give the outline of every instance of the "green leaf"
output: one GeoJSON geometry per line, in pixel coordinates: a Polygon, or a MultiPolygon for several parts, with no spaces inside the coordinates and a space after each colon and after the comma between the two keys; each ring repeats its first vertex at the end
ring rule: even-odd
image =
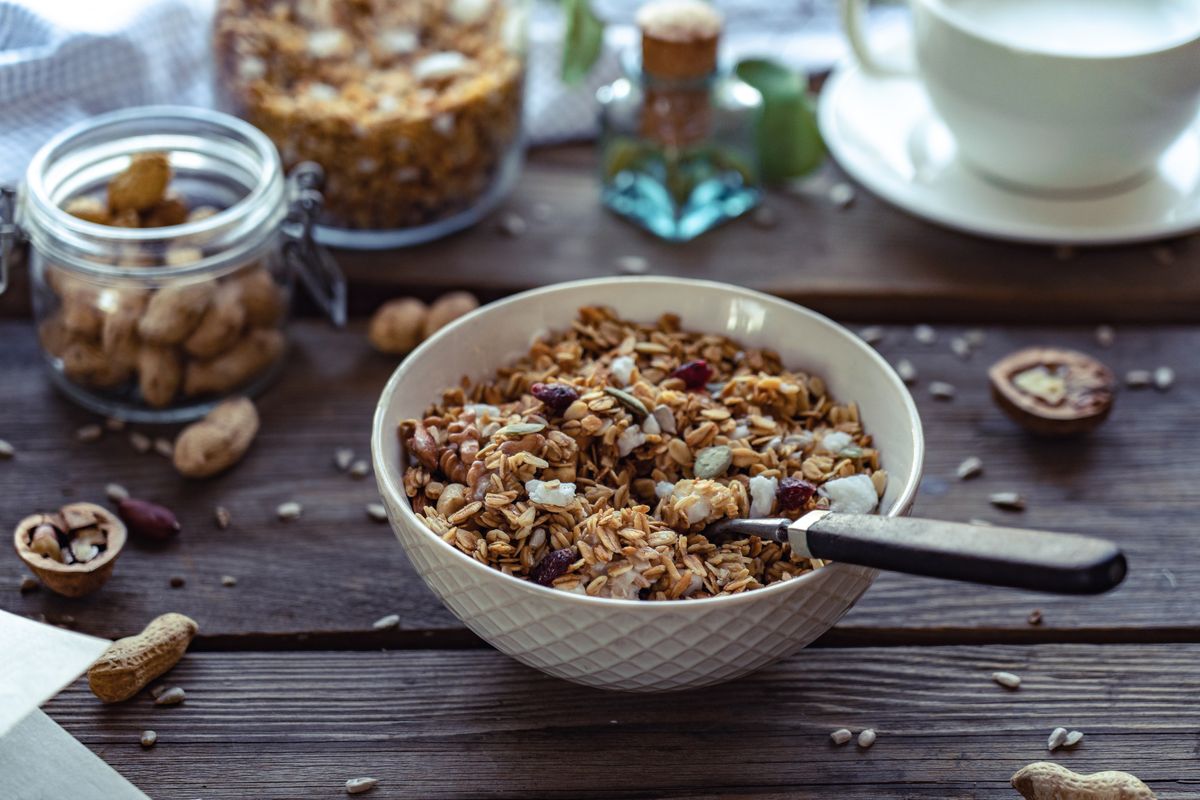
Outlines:
{"type": "Polygon", "coordinates": [[[561,79],[568,85],[579,83],[585,77],[600,55],[603,44],[604,32],[604,25],[593,13],[589,0],[563,0],[564,13],[566,18],[566,27],[563,49],[561,79]]]}
{"type": "Polygon", "coordinates": [[[807,77],[773,61],[762,59],[750,59],[739,62],[736,68],[737,76],[763,94],[764,106],[758,129],[758,149],[764,180],[775,183],[805,175],[820,166],[824,159],[826,151],[817,123],[813,100],[807,90],[807,77]]]}

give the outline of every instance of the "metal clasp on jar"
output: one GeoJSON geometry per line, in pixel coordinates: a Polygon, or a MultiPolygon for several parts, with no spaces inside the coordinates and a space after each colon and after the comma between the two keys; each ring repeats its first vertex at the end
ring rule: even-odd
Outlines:
{"type": "Polygon", "coordinates": [[[282,251],[286,263],[299,277],[313,299],[339,328],[346,324],[346,286],[344,277],[339,267],[327,250],[316,242],[313,236],[313,229],[323,207],[323,196],[320,190],[324,182],[324,172],[315,162],[302,162],[292,170],[287,180],[288,212],[282,226],[284,241],[282,251]]]}
{"type": "Polygon", "coordinates": [[[0,293],[4,292],[7,287],[12,248],[14,244],[22,239],[23,235],[15,220],[17,190],[10,186],[0,186],[0,293]]]}

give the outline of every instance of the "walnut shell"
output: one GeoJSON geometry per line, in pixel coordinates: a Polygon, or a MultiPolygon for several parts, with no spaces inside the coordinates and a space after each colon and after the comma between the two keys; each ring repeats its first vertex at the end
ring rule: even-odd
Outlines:
{"type": "Polygon", "coordinates": [[[1030,347],[1010,354],[993,365],[988,372],[994,400],[1013,420],[1033,433],[1044,436],[1071,436],[1088,432],[1096,428],[1108,417],[1113,405],[1115,382],[1113,374],[1104,364],[1089,355],[1076,351],[1052,348],[1030,347]]]}
{"type": "Polygon", "coordinates": [[[110,511],[98,505],[80,502],[64,506],[58,514],[36,514],[28,516],[19,523],[14,532],[14,545],[18,555],[47,588],[61,595],[69,597],[80,597],[100,589],[111,575],[118,557],[127,539],[127,530],[123,522],[110,511]],[[65,525],[64,518],[75,518],[80,516],[93,518],[106,535],[106,550],[91,561],[80,564],[64,564],[37,554],[30,547],[30,538],[34,529],[45,522],[62,529],[65,525]]]}

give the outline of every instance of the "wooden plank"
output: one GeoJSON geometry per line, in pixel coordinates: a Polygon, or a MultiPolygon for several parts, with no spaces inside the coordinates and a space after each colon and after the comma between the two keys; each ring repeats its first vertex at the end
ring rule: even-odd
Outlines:
{"type": "MultiPolygon", "coordinates": [[[[685,245],[662,242],[621,221],[600,207],[591,146],[576,145],[533,150],[515,194],[499,213],[516,212],[529,222],[527,234],[514,239],[498,233],[494,217],[471,230],[425,246],[390,252],[338,252],[338,258],[351,282],[350,303],[359,312],[372,309],[387,297],[412,293],[428,296],[450,288],[467,288],[491,297],[559,281],[616,274],[615,258],[629,254],[644,257],[654,273],[729,281],[785,296],[842,318],[905,321],[957,320],[962,321],[1193,321],[1200,315],[1200,247],[1190,238],[1160,246],[1142,245],[1081,250],[1064,261],[1051,248],[1000,243],[949,231],[907,215],[860,189],[851,208],[839,211],[825,199],[774,193],[769,202],[781,217],[778,227],[766,231],[743,219],[685,245]]],[[[0,303],[10,313],[28,313],[28,291],[20,269],[14,285],[0,303]]],[[[833,179],[844,179],[834,166],[828,167],[833,179]]]]}
{"type": "Polygon", "coordinates": [[[1079,772],[1125,768],[1147,781],[1163,800],[1195,797],[1200,771],[1194,752],[1200,711],[1190,699],[1200,690],[1200,646],[1041,646],[811,650],[725,686],[667,695],[631,695],[588,689],[543,676],[493,651],[190,654],[169,676],[169,684],[186,687],[187,701],[179,707],[154,707],[145,693],[124,704],[103,707],[79,681],[46,707],[50,716],[153,797],[255,798],[340,798],[346,778],[367,775],[382,781],[369,798],[474,798],[780,797],[1013,799],[1008,776],[1028,762],[1053,759],[1079,772]],[[874,727],[879,738],[870,750],[830,744],[830,731],[874,727]],[[1046,737],[1059,724],[1087,734],[1076,749],[1047,754],[1046,737]],[[1001,688],[988,678],[997,669],[1016,671],[1024,681],[1017,692],[1001,688]],[[137,741],[147,727],[158,732],[158,746],[144,752],[137,741]]]}
{"type": "MultiPolygon", "coordinates": [[[[70,601],[42,591],[20,596],[15,587],[25,570],[14,556],[0,558],[0,608],[47,617],[99,635],[124,636],[166,609],[193,614],[204,627],[200,647],[263,647],[269,635],[272,647],[472,646],[475,642],[417,578],[386,526],[368,521],[363,506],[376,498],[373,479],[355,481],[333,469],[333,449],[350,446],[365,456],[375,399],[394,363],[369,351],[359,325],[339,334],[316,322],[295,324],[296,354],[278,385],[262,398],[263,431],[244,463],[226,475],[205,482],[183,481],[156,455],[135,455],[122,433],[88,445],[73,440],[74,428],[93,419],[58,396],[45,379],[27,323],[0,323],[0,368],[5,388],[0,435],[19,448],[16,460],[0,463],[0,518],[11,524],[33,510],[57,506],[66,498],[99,499],[110,480],[175,509],[186,527],[179,539],[163,548],[129,547],[108,586],[91,599],[70,601]],[[304,503],[304,516],[291,524],[275,520],[274,508],[287,499],[304,503]],[[395,612],[403,618],[399,631],[372,633],[370,622],[395,612]],[[220,532],[211,519],[218,502],[231,508],[236,523],[220,532]],[[182,590],[167,587],[172,574],[188,579],[182,590]],[[220,585],[223,574],[240,579],[233,589],[220,585]]],[[[1196,408],[1200,405],[1199,331],[1173,328],[1122,329],[1106,359],[1116,370],[1172,364],[1180,377],[1171,392],[1123,391],[1110,421],[1090,439],[1046,442],[1026,436],[991,406],[984,373],[990,362],[1018,346],[1051,343],[1093,349],[1090,328],[991,328],[981,351],[966,362],[949,353],[947,328],[934,346],[916,345],[907,328],[890,328],[880,348],[889,358],[910,357],[921,373],[915,393],[923,415],[928,445],[926,480],[915,512],[953,520],[980,518],[1109,536],[1126,548],[1133,570],[1122,589],[1100,598],[1061,598],[885,574],[825,643],[866,643],[1024,641],[1200,640],[1200,564],[1185,556],[1194,549],[1194,498],[1200,471],[1200,452],[1179,444],[1194,441],[1196,408]],[[990,508],[986,495],[998,490],[1020,490],[1029,500],[1028,510],[1018,515],[990,508]],[[954,480],[954,467],[969,454],[985,459],[985,475],[968,483],[954,480]],[[960,391],[953,403],[933,401],[925,388],[932,379],[950,380],[960,391]],[[1025,619],[1035,606],[1045,612],[1044,626],[1031,628],[1025,619]]]]}

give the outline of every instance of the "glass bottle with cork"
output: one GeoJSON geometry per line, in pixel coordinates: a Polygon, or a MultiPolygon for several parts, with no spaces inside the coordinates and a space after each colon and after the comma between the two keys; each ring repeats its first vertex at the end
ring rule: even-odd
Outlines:
{"type": "Polygon", "coordinates": [[[602,200],[611,210],[666,240],[686,241],[754,207],[761,199],[761,176],[755,147],[756,125],[764,103],[758,91],[736,77],[718,69],[717,54],[723,18],[715,8],[699,0],[655,0],[641,7],[636,17],[642,36],[641,59],[627,58],[626,76],[598,90],[601,125],[600,143],[602,200]]]}

